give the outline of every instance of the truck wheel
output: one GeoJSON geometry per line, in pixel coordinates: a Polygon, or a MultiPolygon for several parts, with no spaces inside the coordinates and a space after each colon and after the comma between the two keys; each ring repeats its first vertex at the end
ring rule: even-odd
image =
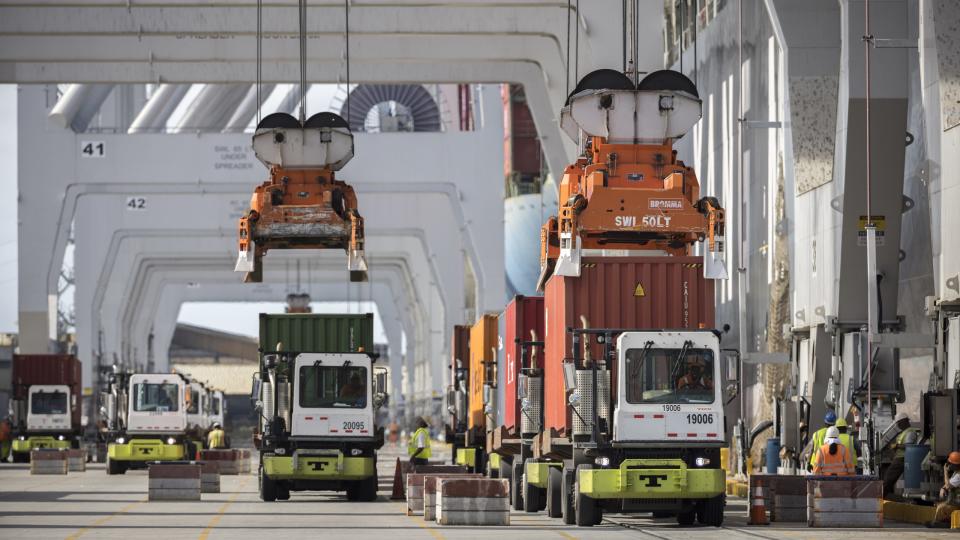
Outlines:
{"type": "Polygon", "coordinates": [[[510,483],[511,489],[511,503],[514,509],[519,511],[524,509],[524,503],[522,489],[523,462],[513,464],[511,479],[510,483]]]}
{"type": "MultiPolygon", "coordinates": [[[[355,483],[354,500],[362,502],[371,502],[377,500],[378,478],[375,473],[373,476],[355,483]]],[[[350,493],[348,488],[348,494],[350,493]]]]}
{"type": "Polygon", "coordinates": [[[698,504],[697,511],[697,520],[702,524],[710,526],[718,527],[722,525],[724,517],[725,499],[725,495],[723,494],[707,499],[698,504]]]}
{"type": "Polygon", "coordinates": [[[262,465],[259,472],[260,487],[260,499],[266,502],[274,502],[277,498],[277,487],[276,482],[268,478],[266,474],[262,471],[262,465]]]}
{"type": "Polygon", "coordinates": [[[13,463],[29,463],[30,460],[29,453],[17,452],[13,452],[12,455],[13,463]]]}
{"type": "MultiPolygon", "coordinates": [[[[577,479],[574,484],[575,514],[575,519],[576,525],[582,527],[595,525],[597,522],[596,514],[597,510],[597,504],[594,499],[580,493],[579,482],[577,479]]],[[[587,470],[592,469],[592,465],[581,465],[577,470],[577,477],[580,470],[587,470]]]]}
{"type": "Polygon", "coordinates": [[[562,517],[562,473],[560,469],[556,467],[549,467],[548,478],[546,493],[546,505],[547,515],[552,518],[557,518],[562,517]]]}
{"type": "Polygon", "coordinates": [[[696,511],[692,509],[683,511],[677,514],[677,521],[680,526],[688,526],[693,525],[696,519],[696,511]]]}
{"type": "Polygon", "coordinates": [[[482,474],[486,472],[486,465],[488,461],[486,453],[482,449],[477,449],[475,455],[475,461],[472,473],[478,473],[482,474]]]}
{"type": "Polygon", "coordinates": [[[488,460],[486,469],[486,476],[491,479],[500,479],[500,472],[499,467],[493,468],[490,460],[488,460]]]}
{"type": "Polygon", "coordinates": [[[563,523],[569,525],[575,524],[574,496],[575,490],[575,472],[573,469],[565,468],[562,473],[561,503],[562,517],[563,523]]]}
{"type": "Polygon", "coordinates": [[[106,464],[106,471],[108,475],[113,475],[124,474],[126,469],[125,464],[121,462],[112,459],[108,457],[106,464]]]}
{"type": "Polygon", "coordinates": [[[540,491],[538,487],[533,485],[528,482],[524,472],[522,478],[524,510],[529,513],[534,513],[540,510],[541,499],[540,495],[540,491]]]}
{"type": "Polygon", "coordinates": [[[290,499],[290,489],[289,485],[285,482],[275,482],[276,496],[276,500],[285,501],[290,499]]]}

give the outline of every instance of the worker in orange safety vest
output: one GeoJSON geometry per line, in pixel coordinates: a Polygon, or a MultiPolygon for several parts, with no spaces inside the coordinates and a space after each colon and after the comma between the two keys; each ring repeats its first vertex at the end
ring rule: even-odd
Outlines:
{"type": "Polygon", "coordinates": [[[839,431],[835,426],[831,426],[826,433],[824,444],[818,449],[815,457],[813,471],[814,475],[835,476],[848,476],[853,474],[855,469],[850,451],[840,442],[839,431]]]}

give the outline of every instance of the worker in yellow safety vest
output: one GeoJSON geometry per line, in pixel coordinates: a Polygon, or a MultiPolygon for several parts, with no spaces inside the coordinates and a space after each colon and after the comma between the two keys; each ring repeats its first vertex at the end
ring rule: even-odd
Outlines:
{"type": "Polygon", "coordinates": [[[811,471],[814,465],[818,449],[824,444],[827,430],[835,424],[837,419],[836,414],[833,410],[829,410],[825,415],[824,420],[824,426],[815,432],[812,437],[809,464],[811,471]]]}
{"type": "Polygon", "coordinates": [[[910,418],[905,412],[897,413],[894,422],[904,429],[887,448],[893,451],[893,456],[889,463],[881,466],[881,477],[883,481],[883,497],[888,500],[898,500],[899,498],[895,492],[896,484],[904,472],[905,466],[905,451],[907,446],[917,444],[920,439],[921,433],[919,429],[911,426],[910,418]]]}
{"type": "Polygon", "coordinates": [[[847,449],[851,456],[854,465],[856,468],[858,461],[858,455],[854,438],[854,434],[849,432],[849,427],[844,418],[838,418],[835,423],[839,433],[839,440],[847,449]]]}
{"type": "Polygon", "coordinates": [[[848,476],[854,474],[854,465],[850,453],[844,445],[840,442],[839,431],[836,426],[832,426],[827,430],[824,444],[816,451],[813,469],[814,475],[833,476],[848,476]]]}
{"type": "Polygon", "coordinates": [[[418,419],[417,428],[411,436],[408,445],[408,453],[410,462],[414,465],[426,465],[431,457],[430,436],[428,428],[428,424],[423,417],[418,419]]]}
{"type": "Polygon", "coordinates": [[[945,528],[950,526],[952,513],[956,511],[960,510],[960,452],[954,451],[948,455],[947,463],[943,465],[943,485],[940,491],[940,500],[935,509],[935,516],[933,521],[927,523],[927,527],[940,527],[945,528]]]}
{"type": "Polygon", "coordinates": [[[209,449],[222,449],[226,448],[226,437],[224,431],[219,423],[214,423],[211,430],[208,434],[207,439],[207,445],[209,449]]]}

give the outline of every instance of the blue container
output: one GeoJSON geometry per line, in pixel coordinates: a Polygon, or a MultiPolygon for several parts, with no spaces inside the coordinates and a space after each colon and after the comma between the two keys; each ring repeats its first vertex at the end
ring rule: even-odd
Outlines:
{"type": "Polygon", "coordinates": [[[927,444],[921,445],[906,445],[905,450],[903,481],[903,485],[904,489],[920,489],[923,477],[922,470],[922,462],[929,452],[930,448],[927,444]]]}
{"type": "Polygon", "coordinates": [[[767,438],[766,455],[767,474],[777,474],[779,463],[780,465],[780,443],[779,438],[767,438]]]}

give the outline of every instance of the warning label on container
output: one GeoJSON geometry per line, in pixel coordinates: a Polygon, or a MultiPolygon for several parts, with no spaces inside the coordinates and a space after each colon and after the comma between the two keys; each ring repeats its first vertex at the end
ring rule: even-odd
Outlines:
{"type": "Polygon", "coordinates": [[[641,282],[638,282],[635,288],[634,292],[634,296],[637,297],[644,297],[645,295],[645,290],[641,282]]]}
{"type": "Polygon", "coordinates": [[[867,225],[872,223],[876,231],[876,246],[885,246],[885,231],[886,225],[885,220],[885,216],[881,215],[873,215],[871,220],[867,215],[861,215],[858,220],[857,241],[858,246],[867,246],[867,225]]]}

